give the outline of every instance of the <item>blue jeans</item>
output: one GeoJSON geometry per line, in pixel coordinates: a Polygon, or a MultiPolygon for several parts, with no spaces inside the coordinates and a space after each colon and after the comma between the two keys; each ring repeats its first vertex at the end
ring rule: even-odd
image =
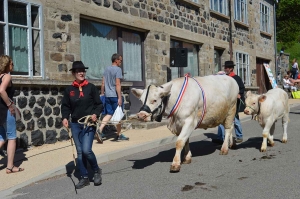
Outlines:
{"type": "MultiPolygon", "coordinates": [[[[234,126],[236,137],[237,138],[243,138],[242,129],[240,121],[236,116],[234,119],[234,126]]],[[[223,140],[224,140],[225,136],[225,129],[223,125],[219,125],[218,128],[218,139],[223,140]]]]}
{"type": "Polygon", "coordinates": [[[7,113],[7,119],[5,124],[1,126],[0,127],[0,141],[6,141],[6,139],[11,140],[15,140],[17,138],[16,133],[16,120],[14,116],[10,114],[12,113],[8,110],[7,113]]]}
{"type": "Polygon", "coordinates": [[[91,126],[86,128],[87,129],[82,128],[85,126],[82,124],[76,123],[70,123],[73,139],[74,140],[77,152],[77,164],[79,168],[81,176],[84,177],[88,177],[87,164],[88,161],[91,167],[94,171],[98,171],[99,169],[95,155],[92,150],[92,146],[96,128],[91,126]]]}

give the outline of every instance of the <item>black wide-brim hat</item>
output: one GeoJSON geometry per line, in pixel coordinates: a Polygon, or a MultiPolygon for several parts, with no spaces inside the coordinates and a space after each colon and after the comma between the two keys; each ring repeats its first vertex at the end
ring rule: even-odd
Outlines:
{"type": "Polygon", "coordinates": [[[83,61],[74,61],[72,65],[72,68],[68,71],[73,71],[77,69],[88,69],[88,67],[85,67],[83,63],[81,62],[83,61]]]}
{"type": "Polygon", "coordinates": [[[235,65],[233,61],[225,61],[225,64],[223,66],[226,68],[234,68],[235,65]]]}

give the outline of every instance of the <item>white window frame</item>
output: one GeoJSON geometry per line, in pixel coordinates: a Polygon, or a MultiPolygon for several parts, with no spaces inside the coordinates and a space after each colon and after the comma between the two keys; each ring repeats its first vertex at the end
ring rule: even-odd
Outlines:
{"type": "Polygon", "coordinates": [[[227,16],[228,14],[228,0],[221,0],[224,2],[220,3],[220,0],[217,0],[217,5],[218,3],[217,7],[218,7],[216,11],[215,7],[215,3],[214,1],[216,0],[210,0],[210,9],[220,13],[227,16]],[[221,9],[221,7],[223,11],[222,12],[220,11],[221,9]]]}
{"type": "Polygon", "coordinates": [[[246,86],[251,86],[250,75],[250,67],[249,58],[249,54],[241,52],[236,52],[236,64],[235,71],[236,69],[236,74],[241,77],[242,80],[246,86]],[[241,75],[240,73],[240,68],[243,68],[242,65],[245,65],[246,70],[246,74],[244,74],[243,71],[241,75]],[[242,62],[240,62],[239,57],[240,54],[242,57],[242,62]],[[244,58],[245,56],[245,60],[244,58]]]}
{"type": "Polygon", "coordinates": [[[239,21],[243,23],[248,24],[248,13],[247,0],[235,0],[234,3],[234,16],[235,20],[239,21]],[[244,21],[242,20],[243,18],[244,20],[244,21]],[[242,10],[243,9],[245,10],[242,10]]]}
{"type": "Polygon", "coordinates": [[[27,34],[28,58],[28,75],[15,75],[13,76],[28,77],[40,77],[44,78],[44,48],[43,44],[44,40],[44,36],[43,32],[44,32],[42,23],[43,21],[43,17],[42,6],[38,4],[28,2],[20,0],[3,0],[4,16],[4,21],[0,21],[0,25],[4,25],[4,38],[5,54],[9,56],[9,26],[12,26],[24,28],[28,29],[27,34]],[[27,26],[18,24],[10,23],[8,21],[8,1],[19,3],[26,4],[27,18],[27,26]],[[40,58],[40,76],[34,76],[33,73],[33,56],[32,35],[32,31],[34,30],[39,31],[40,35],[40,48],[39,52],[40,58]],[[39,20],[39,28],[33,27],[32,28],[31,19],[31,6],[35,6],[38,7],[38,10],[39,14],[38,16],[39,20]]]}
{"type": "Polygon", "coordinates": [[[190,0],[193,2],[198,4],[200,2],[197,0],[190,0]]]}
{"type": "Polygon", "coordinates": [[[260,30],[265,32],[270,33],[270,7],[267,5],[261,2],[260,5],[260,30]]]}

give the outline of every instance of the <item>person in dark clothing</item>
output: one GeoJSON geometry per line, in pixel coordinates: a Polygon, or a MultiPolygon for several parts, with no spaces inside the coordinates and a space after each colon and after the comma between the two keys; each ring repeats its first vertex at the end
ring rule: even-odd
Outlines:
{"type": "MultiPolygon", "coordinates": [[[[243,112],[244,108],[245,108],[244,103],[241,102],[242,101],[244,102],[244,94],[245,88],[244,84],[242,80],[239,76],[235,74],[233,70],[235,65],[233,61],[225,61],[224,69],[226,74],[227,75],[235,79],[239,87],[239,93],[237,97],[237,106],[236,115],[234,121],[234,125],[236,136],[236,143],[240,143],[243,141],[243,137],[241,124],[239,118],[239,112],[243,112]]],[[[223,144],[225,133],[225,129],[223,125],[219,125],[218,130],[218,139],[212,139],[212,142],[215,143],[219,144],[223,144]]]]}
{"type": "Polygon", "coordinates": [[[6,172],[7,174],[24,171],[24,168],[14,166],[14,158],[16,147],[16,140],[17,136],[16,131],[16,117],[15,110],[12,99],[14,94],[14,90],[12,82],[12,78],[10,74],[13,70],[13,65],[14,67],[13,61],[9,56],[5,55],[1,55],[0,58],[0,116],[1,114],[0,121],[0,149],[4,145],[6,140],[8,140],[7,151],[7,165],[6,172]]]}
{"type": "Polygon", "coordinates": [[[91,167],[94,172],[94,185],[97,186],[102,183],[102,176],[101,178],[102,171],[99,167],[94,152],[93,154],[92,147],[93,141],[96,130],[96,126],[87,126],[85,129],[83,124],[79,124],[78,121],[81,118],[85,116],[91,115],[92,122],[96,122],[99,116],[103,109],[103,105],[99,97],[99,92],[96,87],[96,86],[88,82],[85,78],[86,69],[89,69],[80,61],[73,62],[71,71],[75,78],[75,79],[71,86],[67,87],[62,100],[61,111],[63,121],[62,122],[64,127],[68,128],[69,124],[68,118],[71,114],[71,120],[70,125],[77,152],[77,164],[79,168],[81,176],[82,177],[79,182],[75,187],[78,189],[82,188],[90,184],[88,176],[87,165],[88,161],[91,167]]]}

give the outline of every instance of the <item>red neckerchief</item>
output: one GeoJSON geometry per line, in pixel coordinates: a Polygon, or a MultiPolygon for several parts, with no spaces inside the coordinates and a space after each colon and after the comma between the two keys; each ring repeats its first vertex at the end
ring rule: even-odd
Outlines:
{"type": "Polygon", "coordinates": [[[227,75],[231,77],[232,77],[236,75],[234,72],[231,72],[227,75]]]}
{"type": "Polygon", "coordinates": [[[79,89],[80,93],[79,98],[82,97],[84,97],[84,95],[82,91],[82,87],[88,85],[88,81],[86,80],[83,81],[83,82],[79,84],[78,81],[77,83],[75,79],[74,82],[73,81],[72,86],[80,88],[79,89]]]}

